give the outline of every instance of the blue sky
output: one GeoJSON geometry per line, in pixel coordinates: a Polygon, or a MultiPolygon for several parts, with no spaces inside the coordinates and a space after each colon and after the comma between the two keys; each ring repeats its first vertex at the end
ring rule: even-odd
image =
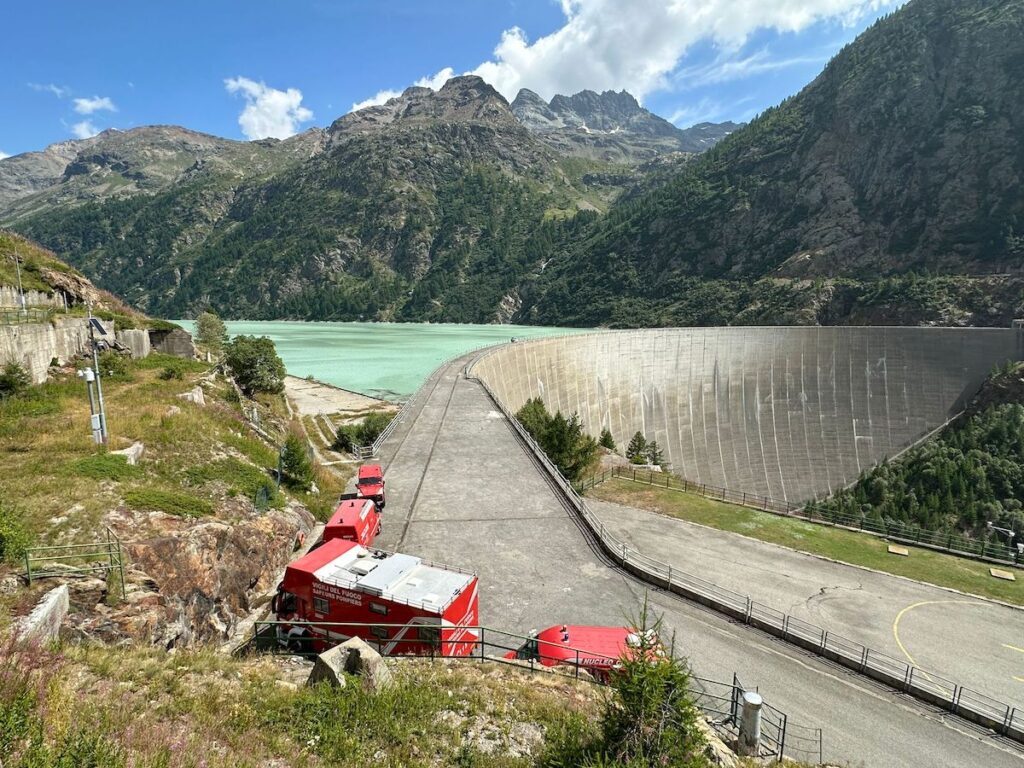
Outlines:
{"type": "Polygon", "coordinates": [[[549,97],[582,89],[628,89],[652,110],[683,127],[704,120],[745,120],[792,94],[815,77],[830,57],[879,16],[894,9],[902,0],[472,0],[312,0],[231,2],[179,0],[173,3],[112,0],[94,3],[56,1],[12,4],[4,13],[5,43],[0,52],[0,154],[13,155],[100,130],[166,122],[232,138],[281,137],[315,125],[325,126],[357,104],[375,103],[417,81],[437,87],[451,74],[477,72],[511,99],[522,85],[549,97]]]}

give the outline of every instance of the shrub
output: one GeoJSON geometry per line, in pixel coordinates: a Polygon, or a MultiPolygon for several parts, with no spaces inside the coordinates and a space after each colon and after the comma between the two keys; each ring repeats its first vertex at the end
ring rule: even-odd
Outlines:
{"type": "Polygon", "coordinates": [[[123,381],[130,380],[130,359],[112,350],[105,350],[98,355],[99,366],[101,377],[111,380],[118,381],[123,381]]]}
{"type": "Polygon", "coordinates": [[[169,381],[170,380],[184,380],[184,371],[181,366],[171,365],[166,365],[158,375],[161,380],[169,381]]]}
{"type": "Polygon", "coordinates": [[[237,336],[226,347],[226,363],[239,386],[246,395],[250,397],[259,392],[274,394],[282,392],[284,387],[283,382],[286,370],[282,360],[277,354],[273,341],[267,337],[237,336]]]}
{"type": "Polygon", "coordinates": [[[709,762],[703,756],[704,739],[696,724],[700,715],[689,692],[690,674],[685,660],[674,657],[671,642],[667,654],[661,646],[662,618],[651,616],[646,598],[638,617],[631,623],[636,644],[622,655],[619,668],[611,675],[612,699],[606,707],[602,719],[602,752],[617,763],[633,766],[707,766],[709,762]]]}
{"type": "Polygon", "coordinates": [[[139,476],[140,472],[139,468],[128,464],[126,456],[114,454],[95,454],[77,460],[71,464],[71,470],[74,474],[92,479],[121,481],[139,476]]]}
{"type": "Polygon", "coordinates": [[[21,393],[28,389],[31,384],[31,377],[27,370],[21,365],[15,362],[7,362],[0,371],[0,399],[4,399],[21,393]]]}
{"type": "Polygon", "coordinates": [[[613,436],[608,428],[604,428],[601,433],[598,441],[600,446],[612,451],[616,451],[616,445],[613,436]]]}
{"type": "Polygon", "coordinates": [[[144,488],[128,491],[124,495],[125,503],[132,508],[142,511],[159,511],[178,516],[185,516],[197,517],[209,515],[213,512],[213,504],[209,501],[183,492],[171,491],[155,488],[144,488]]]}
{"type": "Polygon", "coordinates": [[[620,766],[631,768],[652,768],[664,766],[683,768],[710,768],[711,764],[704,754],[705,740],[697,725],[700,714],[689,692],[690,674],[685,660],[674,657],[671,646],[666,650],[661,643],[662,619],[651,616],[646,598],[638,616],[630,624],[634,639],[630,648],[625,650],[609,680],[610,696],[605,700],[597,734],[582,724],[569,721],[550,733],[539,764],[547,768],[574,766],[593,768],[620,766]]]}
{"type": "Polygon", "coordinates": [[[307,452],[307,448],[303,439],[296,434],[292,433],[287,437],[281,453],[281,467],[285,482],[290,486],[304,490],[309,490],[314,480],[314,467],[307,452]]]}
{"type": "Polygon", "coordinates": [[[393,419],[393,415],[383,412],[372,412],[358,423],[343,425],[338,429],[332,448],[339,451],[352,452],[356,447],[369,445],[376,441],[393,419]]]}

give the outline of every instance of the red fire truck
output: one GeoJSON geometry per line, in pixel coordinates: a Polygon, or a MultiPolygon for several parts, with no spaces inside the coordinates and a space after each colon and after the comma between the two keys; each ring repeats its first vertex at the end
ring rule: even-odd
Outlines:
{"type": "Polygon", "coordinates": [[[478,580],[475,575],[447,566],[429,564],[414,556],[368,549],[354,542],[334,538],[289,565],[271,607],[280,621],[278,639],[292,649],[319,652],[357,635],[378,648],[382,654],[467,656],[477,649],[479,612],[478,601],[478,580]],[[330,622],[334,626],[306,625],[298,622],[330,622]]]}
{"type": "Polygon", "coordinates": [[[379,512],[376,502],[370,499],[349,499],[343,498],[330,519],[325,526],[322,539],[325,542],[334,539],[343,539],[355,542],[367,547],[371,545],[376,536],[380,534],[382,526],[379,512]]]}
{"type": "Polygon", "coordinates": [[[382,510],[385,505],[385,484],[382,467],[378,464],[367,464],[359,468],[357,477],[356,490],[359,497],[373,499],[382,510]]]}
{"type": "Polygon", "coordinates": [[[531,632],[530,637],[522,647],[505,655],[506,659],[532,660],[549,667],[561,665],[578,666],[602,682],[607,682],[610,673],[619,664],[619,660],[638,645],[638,637],[634,631],[626,627],[581,626],[575,625],[556,625],[539,632],[531,632]]]}

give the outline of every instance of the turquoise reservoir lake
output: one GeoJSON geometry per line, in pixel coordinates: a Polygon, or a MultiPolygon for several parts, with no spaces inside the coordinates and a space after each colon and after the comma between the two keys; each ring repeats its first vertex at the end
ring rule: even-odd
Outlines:
{"type": "MultiPolygon", "coordinates": [[[[402,399],[411,395],[434,369],[446,359],[484,346],[516,338],[529,338],[582,332],[578,329],[500,325],[363,323],[352,322],[230,321],[226,323],[229,335],[267,336],[272,339],[290,374],[300,377],[312,376],[319,380],[350,390],[387,399],[402,399]]],[[[192,321],[178,321],[185,329],[194,330],[192,321]]]]}

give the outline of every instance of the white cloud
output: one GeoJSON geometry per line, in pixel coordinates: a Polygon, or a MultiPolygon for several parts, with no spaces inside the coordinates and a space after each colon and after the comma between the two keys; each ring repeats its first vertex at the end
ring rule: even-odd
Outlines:
{"type": "Polygon", "coordinates": [[[101,110],[112,111],[117,111],[116,106],[109,97],[95,96],[91,98],[77,98],[73,100],[73,108],[75,112],[84,115],[89,115],[101,110]]]}
{"type": "Polygon", "coordinates": [[[780,59],[773,59],[767,49],[763,49],[742,58],[735,58],[727,55],[719,56],[713,61],[704,65],[679,69],[672,76],[672,80],[683,89],[695,88],[715,84],[743,79],[760,74],[806,64],[824,64],[830,57],[826,55],[810,56],[799,56],[780,59]]]}
{"type": "Polygon", "coordinates": [[[9,154],[2,151],[0,151],[0,160],[11,156],[9,154]]]}
{"type": "MultiPolygon", "coordinates": [[[[413,85],[421,87],[428,87],[437,90],[449,79],[456,75],[452,67],[447,67],[431,76],[425,76],[415,81],[413,85]]],[[[351,111],[357,111],[366,107],[379,105],[400,95],[402,91],[386,89],[379,91],[373,96],[363,101],[355,103],[351,106],[351,111]]]]}
{"type": "Polygon", "coordinates": [[[26,85],[32,89],[39,92],[48,92],[59,98],[63,98],[67,96],[71,93],[71,89],[66,86],[59,86],[52,83],[41,84],[39,83],[30,82],[26,85]]]}
{"type": "MultiPolygon", "coordinates": [[[[583,89],[625,89],[641,100],[649,93],[665,88],[683,56],[697,41],[707,41],[726,50],[737,51],[755,30],[771,29],[781,32],[797,32],[826,19],[849,26],[869,13],[898,6],[906,0],[673,0],[560,0],[566,23],[554,32],[531,42],[523,30],[514,28],[504,31],[491,59],[472,70],[510,99],[524,86],[549,99],[557,93],[571,94],[583,89]]],[[[359,105],[377,103],[395,91],[384,91],[359,105]]],[[[423,80],[432,81],[443,73],[423,80]]]]}
{"type": "Polygon", "coordinates": [[[79,139],[84,139],[89,138],[98,134],[100,129],[93,124],[90,120],[86,119],[72,125],[70,130],[75,137],[79,139]]]}
{"type": "Polygon", "coordinates": [[[244,135],[251,140],[271,137],[284,139],[297,133],[300,124],[313,118],[313,111],[300,105],[303,97],[300,90],[292,88],[282,91],[244,77],[237,77],[224,80],[226,89],[233,94],[240,93],[245,99],[246,105],[240,114],[238,122],[244,135]]]}

